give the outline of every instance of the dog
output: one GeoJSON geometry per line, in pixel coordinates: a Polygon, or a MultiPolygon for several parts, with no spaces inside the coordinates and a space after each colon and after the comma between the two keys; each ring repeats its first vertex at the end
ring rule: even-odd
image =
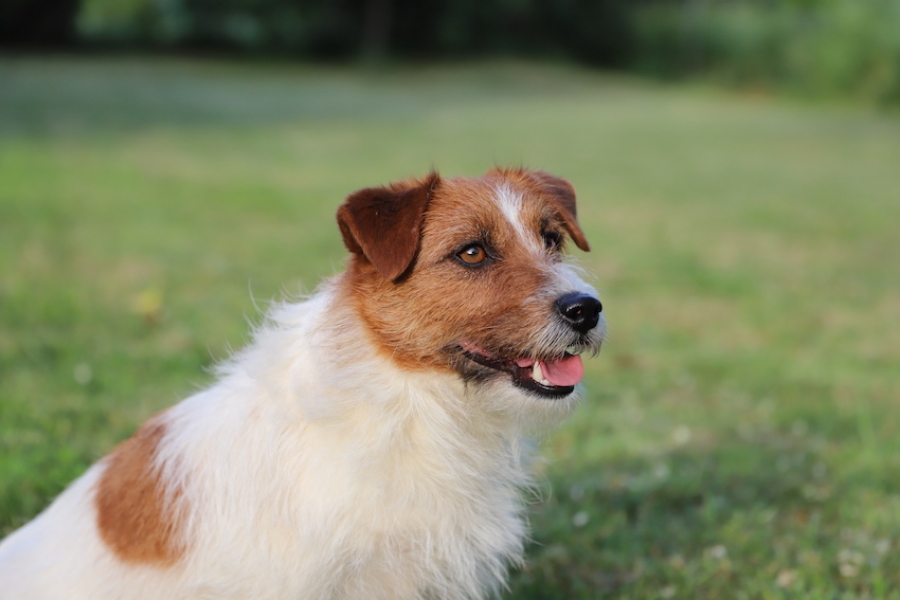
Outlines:
{"type": "Polygon", "coordinates": [[[531,485],[533,435],[558,422],[575,407],[583,373],[582,352],[598,353],[607,327],[598,294],[564,258],[564,247],[571,243],[586,252],[589,245],[576,219],[575,191],[567,181],[538,170],[495,168],[479,178],[443,178],[437,174],[353,192],[338,209],[337,222],[350,256],[346,270],[326,281],[304,302],[277,304],[254,333],[252,343],[216,369],[216,383],[155,416],[67,488],[43,513],[0,543],[0,596],[3,600],[356,599],[475,599],[502,592],[509,567],[520,564],[527,532],[523,489],[531,485]]]}

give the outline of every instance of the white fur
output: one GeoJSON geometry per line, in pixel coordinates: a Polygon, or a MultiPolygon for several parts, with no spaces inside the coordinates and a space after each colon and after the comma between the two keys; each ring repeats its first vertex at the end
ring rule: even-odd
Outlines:
{"type": "Polygon", "coordinates": [[[168,483],[182,483],[188,507],[183,534],[187,554],[172,568],[122,564],[98,537],[92,499],[94,486],[105,465],[99,462],[62,494],[41,516],[0,543],[0,596],[1,600],[239,599],[330,599],[479,598],[502,587],[508,564],[520,561],[525,530],[520,488],[528,485],[527,431],[538,421],[559,418],[575,403],[573,398],[552,402],[535,399],[499,380],[484,386],[467,386],[453,374],[410,373],[379,357],[354,313],[335,300],[333,283],[304,303],[280,306],[255,335],[254,343],[221,368],[218,383],[165,412],[167,429],[158,460],[168,483]]]}
{"type": "Polygon", "coordinates": [[[522,217],[524,202],[521,194],[515,191],[507,184],[502,184],[496,187],[496,197],[497,204],[505,218],[512,227],[523,244],[534,253],[541,253],[543,249],[540,239],[535,232],[526,227],[522,217]]]}

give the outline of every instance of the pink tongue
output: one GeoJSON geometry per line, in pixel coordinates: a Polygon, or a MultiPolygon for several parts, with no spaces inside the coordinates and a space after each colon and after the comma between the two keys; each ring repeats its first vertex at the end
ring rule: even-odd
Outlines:
{"type": "Polygon", "coordinates": [[[561,359],[549,362],[541,361],[539,362],[544,378],[555,386],[573,386],[580,382],[583,376],[584,370],[583,363],[581,357],[577,355],[570,355],[561,359]]]}

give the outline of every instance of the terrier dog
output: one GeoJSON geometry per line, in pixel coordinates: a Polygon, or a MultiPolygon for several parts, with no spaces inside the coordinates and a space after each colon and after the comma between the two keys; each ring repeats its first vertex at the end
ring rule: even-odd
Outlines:
{"type": "Polygon", "coordinates": [[[255,333],[253,343],[217,369],[218,382],[153,418],[77,480],[35,519],[0,544],[0,596],[3,600],[274,599],[470,599],[501,591],[509,565],[520,563],[526,531],[522,488],[529,485],[529,436],[566,416],[576,403],[576,387],[583,375],[581,351],[598,352],[606,330],[598,295],[562,257],[568,241],[586,252],[589,246],[576,219],[575,191],[568,182],[540,171],[497,168],[476,179],[444,179],[437,174],[353,193],[338,210],[337,221],[350,257],[348,267],[303,302],[277,306],[255,333]]]}

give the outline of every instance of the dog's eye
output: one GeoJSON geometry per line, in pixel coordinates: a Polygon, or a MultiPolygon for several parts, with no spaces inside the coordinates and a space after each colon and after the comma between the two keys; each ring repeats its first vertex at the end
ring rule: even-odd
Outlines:
{"type": "Polygon", "coordinates": [[[562,236],[558,233],[554,231],[547,231],[542,234],[542,238],[545,246],[547,249],[554,250],[560,248],[562,243],[562,236]]]}
{"type": "Polygon", "coordinates": [[[465,263],[471,265],[478,265],[484,262],[487,258],[487,253],[484,248],[484,247],[479,244],[471,244],[463,248],[457,255],[458,258],[465,263]]]}

